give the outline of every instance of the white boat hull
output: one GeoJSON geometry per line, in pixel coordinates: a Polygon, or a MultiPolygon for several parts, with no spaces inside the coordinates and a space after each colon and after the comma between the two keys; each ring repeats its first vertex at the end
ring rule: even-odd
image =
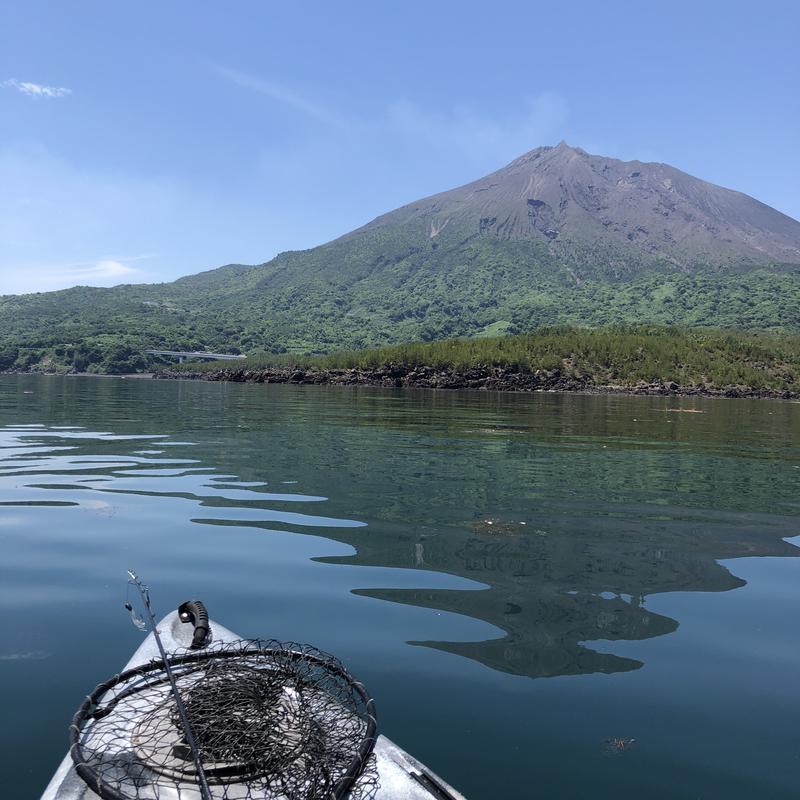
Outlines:
{"type": "MultiPolygon", "coordinates": [[[[379,735],[374,750],[379,777],[379,786],[374,800],[466,800],[463,796],[425,766],[384,736],[379,735]]],[[[67,754],[42,795],[40,800],[97,800],[97,795],[82,781],[73,768],[72,758],[67,754]]],[[[157,626],[166,651],[171,652],[188,647],[191,643],[193,630],[191,625],[182,623],[177,612],[171,612],[157,626]]],[[[152,632],[136,651],[126,666],[126,670],[161,658],[152,632]]],[[[213,642],[226,643],[237,641],[242,638],[212,620],[210,628],[213,642]]]]}

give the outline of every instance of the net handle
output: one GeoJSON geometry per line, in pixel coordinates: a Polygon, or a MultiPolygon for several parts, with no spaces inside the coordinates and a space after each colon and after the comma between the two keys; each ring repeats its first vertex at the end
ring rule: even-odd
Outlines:
{"type": "Polygon", "coordinates": [[[102,800],[131,800],[102,779],[86,762],[80,738],[82,721],[86,720],[92,707],[98,705],[103,695],[119,684],[155,671],[167,669],[166,662],[172,667],[198,663],[221,658],[240,658],[248,653],[279,653],[282,657],[288,656],[295,660],[301,659],[313,662],[344,679],[353,688],[364,702],[367,728],[357,753],[351,761],[345,773],[333,788],[332,800],[342,800],[353,786],[360,775],[368,758],[372,754],[377,738],[377,713],[374,701],[367,692],[363,684],[355,679],[343,665],[336,661],[330,661],[306,652],[284,649],[254,647],[250,650],[227,651],[223,650],[210,650],[185,654],[167,659],[158,659],[124,671],[97,685],[75,713],[69,729],[70,755],[77,774],[102,800]]]}

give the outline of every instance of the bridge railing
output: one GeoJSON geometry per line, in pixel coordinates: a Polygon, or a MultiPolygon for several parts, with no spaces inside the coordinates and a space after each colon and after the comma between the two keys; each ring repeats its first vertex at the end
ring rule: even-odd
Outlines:
{"type": "Polygon", "coordinates": [[[148,355],[153,355],[175,357],[179,359],[179,363],[182,363],[185,359],[190,358],[213,360],[239,360],[247,357],[242,354],[228,354],[212,353],[204,351],[181,351],[169,350],[145,349],[144,353],[148,355]]]}

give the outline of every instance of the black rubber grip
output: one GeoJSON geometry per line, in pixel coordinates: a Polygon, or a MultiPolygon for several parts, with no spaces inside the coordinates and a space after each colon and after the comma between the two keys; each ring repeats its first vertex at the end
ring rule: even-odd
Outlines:
{"type": "Polygon", "coordinates": [[[183,622],[191,622],[194,627],[194,631],[191,649],[200,649],[205,645],[209,632],[209,618],[207,610],[204,604],[199,600],[190,600],[181,604],[178,609],[179,616],[183,622]]]}

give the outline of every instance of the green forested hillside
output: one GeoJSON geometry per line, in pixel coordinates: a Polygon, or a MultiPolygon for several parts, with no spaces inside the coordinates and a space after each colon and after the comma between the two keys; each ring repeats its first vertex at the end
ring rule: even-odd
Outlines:
{"type": "Polygon", "coordinates": [[[417,250],[386,264],[375,274],[364,276],[382,257],[372,255],[354,265],[338,255],[336,243],[308,253],[290,253],[262,267],[230,267],[168,284],[100,289],[79,287],[61,292],[0,298],[0,369],[45,369],[118,372],[143,370],[155,363],[140,352],[145,348],[196,349],[250,353],[322,353],[396,343],[523,332],[550,325],[570,324],[592,326],[646,323],[800,332],[800,268],[701,274],[649,271],[622,282],[589,277],[579,285],[543,252],[535,260],[520,242],[479,241],[449,252],[417,250]],[[325,262],[338,265],[334,278],[321,276],[325,262]]]}
{"type": "Polygon", "coordinates": [[[141,353],[146,348],[262,353],[320,353],[406,342],[520,333],[554,325],[603,326],[625,324],[650,324],[800,332],[800,223],[744,195],[699,180],[666,165],[625,162],[594,156],[562,144],[555,148],[537,148],[494,174],[468,185],[404,206],[333,242],[305,251],[287,252],[260,266],[231,265],[166,284],[73,289],[42,294],[0,297],[0,368],[121,372],[143,370],[155,364],[141,353]]]}

